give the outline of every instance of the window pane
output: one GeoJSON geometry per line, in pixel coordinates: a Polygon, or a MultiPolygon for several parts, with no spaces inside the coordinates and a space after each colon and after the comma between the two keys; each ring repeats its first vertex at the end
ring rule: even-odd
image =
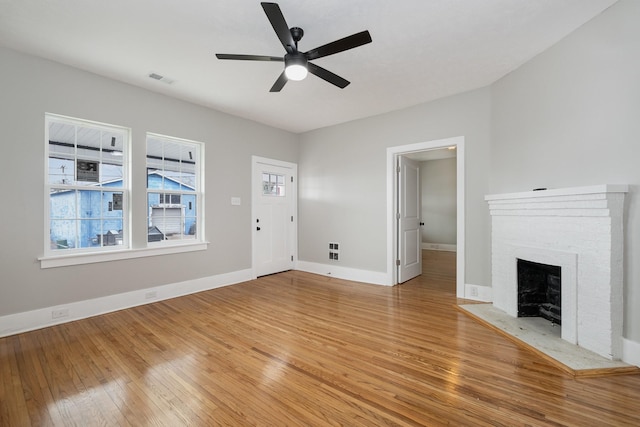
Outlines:
{"type": "Polygon", "coordinates": [[[102,214],[102,194],[100,191],[84,190],[80,190],[77,192],[79,209],[79,217],[88,219],[97,218],[101,218],[102,214]]]}
{"type": "Polygon", "coordinates": [[[61,250],[74,249],[76,240],[76,220],[50,220],[50,249],[57,250],[61,250]]]}
{"type": "Polygon", "coordinates": [[[178,207],[151,207],[151,215],[149,219],[150,227],[153,227],[163,234],[166,239],[171,239],[180,238],[183,233],[183,227],[184,219],[182,208],[178,207]]]}
{"type": "Polygon", "coordinates": [[[100,238],[103,232],[100,220],[78,220],[79,227],[78,232],[79,232],[78,239],[78,248],[84,248],[95,247],[100,246],[100,238]]]}
{"type": "Polygon", "coordinates": [[[76,207],[77,205],[76,190],[68,190],[57,188],[52,188],[50,191],[49,201],[50,209],[50,219],[75,219],[77,216],[77,211],[76,207]]]}
{"type": "Polygon", "coordinates": [[[124,200],[124,193],[120,192],[103,192],[102,208],[102,212],[104,217],[111,218],[123,218],[124,200]]]}
{"type": "Polygon", "coordinates": [[[122,187],[121,182],[123,178],[123,155],[124,135],[120,133],[106,131],[102,131],[102,167],[100,181],[103,186],[113,186],[122,187]]]}
{"type": "Polygon", "coordinates": [[[48,162],[49,174],[49,178],[48,182],[51,184],[63,184],[67,185],[72,183],[74,179],[74,163],[72,160],[57,158],[50,155],[48,162]]]}
{"type": "Polygon", "coordinates": [[[97,242],[97,245],[108,246],[115,246],[123,244],[122,231],[122,221],[113,220],[111,221],[106,221],[102,222],[101,232],[97,233],[93,241],[97,242]]]}
{"type": "MultiPolygon", "coordinates": [[[[151,207],[156,207],[160,205],[161,201],[161,196],[163,201],[165,196],[161,193],[148,193],[148,206],[151,207]]],[[[150,209],[149,211],[149,215],[151,213],[150,209]]]]}
{"type": "Polygon", "coordinates": [[[281,197],[285,196],[285,177],[286,176],[282,175],[263,173],[263,195],[277,196],[281,197]]]}
{"type": "Polygon", "coordinates": [[[184,234],[191,238],[195,238],[197,231],[197,213],[196,200],[195,195],[185,195],[183,199],[184,205],[185,219],[185,223],[184,234]]]}
{"type": "Polygon", "coordinates": [[[76,176],[75,180],[77,185],[95,185],[100,182],[101,158],[100,154],[101,142],[101,131],[95,128],[86,126],[77,126],[76,133],[76,161],[75,170],[76,176]]]}
{"type": "MultiPolygon", "coordinates": [[[[153,204],[152,199],[155,199],[157,194],[149,193],[149,199],[150,215],[148,218],[149,227],[154,228],[154,231],[161,233],[164,238],[159,240],[170,240],[181,239],[183,234],[186,234],[185,229],[186,225],[185,208],[180,205],[170,204],[153,204]]],[[[195,216],[191,216],[191,222],[195,222],[195,216]]]]}

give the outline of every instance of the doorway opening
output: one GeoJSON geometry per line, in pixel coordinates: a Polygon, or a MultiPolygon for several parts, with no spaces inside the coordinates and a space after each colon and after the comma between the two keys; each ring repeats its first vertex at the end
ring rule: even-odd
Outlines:
{"type": "Polygon", "coordinates": [[[399,277],[397,261],[400,256],[401,237],[399,233],[397,220],[399,216],[399,198],[402,190],[399,184],[397,171],[398,159],[403,156],[409,156],[420,152],[433,150],[442,148],[455,147],[456,151],[456,198],[457,202],[456,213],[456,293],[459,298],[464,298],[465,271],[464,266],[465,253],[464,206],[465,195],[464,188],[464,137],[449,138],[387,148],[387,239],[390,243],[387,247],[387,272],[389,284],[395,285],[399,283],[399,277]]]}

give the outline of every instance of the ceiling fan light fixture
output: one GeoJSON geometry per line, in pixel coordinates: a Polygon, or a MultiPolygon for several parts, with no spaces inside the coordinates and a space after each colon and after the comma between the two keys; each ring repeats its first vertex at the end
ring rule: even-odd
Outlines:
{"type": "Polygon", "coordinates": [[[289,80],[298,81],[302,80],[307,77],[308,72],[307,68],[301,65],[294,64],[287,67],[286,66],[285,73],[289,80]]]}
{"type": "Polygon", "coordinates": [[[308,72],[307,65],[307,61],[305,57],[301,54],[293,55],[295,54],[289,54],[285,56],[285,74],[288,80],[298,81],[302,80],[307,77],[308,72]]]}

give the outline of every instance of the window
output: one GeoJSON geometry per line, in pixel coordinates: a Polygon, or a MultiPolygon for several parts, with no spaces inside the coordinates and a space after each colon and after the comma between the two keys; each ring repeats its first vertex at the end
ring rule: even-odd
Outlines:
{"type": "Polygon", "coordinates": [[[47,162],[45,175],[47,192],[48,223],[45,241],[45,255],[74,252],[89,252],[98,250],[119,249],[129,246],[128,231],[128,213],[129,187],[127,179],[126,158],[129,130],[125,128],[46,114],[46,150],[47,162]]]}
{"type": "Polygon", "coordinates": [[[179,194],[160,194],[159,201],[160,204],[180,204],[181,199],[181,195],[179,194]]]}
{"type": "Polygon", "coordinates": [[[285,197],[285,176],[283,175],[267,173],[262,173],[263,189],[263,195],[268,196],[272,196],[285,197]]]}
{"type": "Polygon", "coordinates": [[[147,134],[147,201],[148,211],[147,222],[148,227],[147,242],[155,244],[169,244],[173,242],[189,240],[202,240],[202,216],[200,212],[202,201],[202,155],[203,147],[201,143],[175,138],[153,134],[147,134]]]}

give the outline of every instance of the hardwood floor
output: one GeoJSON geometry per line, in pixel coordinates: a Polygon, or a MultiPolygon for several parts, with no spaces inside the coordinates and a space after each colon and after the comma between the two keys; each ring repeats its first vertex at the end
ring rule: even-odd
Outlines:
{"type": "Polygon", "coordinates": [[[455,310],[455,259],[453,253],[424,251],[425,273],[412,281],[392,288],[351,282],[299,272],[287,272],[236,285],[0,339],[0,426],[59,425],[195,425],[414,426],[418,425],[555,426],[607,426],[640,425],[640,375],[574,379],[527,350],[455,310]]]}

